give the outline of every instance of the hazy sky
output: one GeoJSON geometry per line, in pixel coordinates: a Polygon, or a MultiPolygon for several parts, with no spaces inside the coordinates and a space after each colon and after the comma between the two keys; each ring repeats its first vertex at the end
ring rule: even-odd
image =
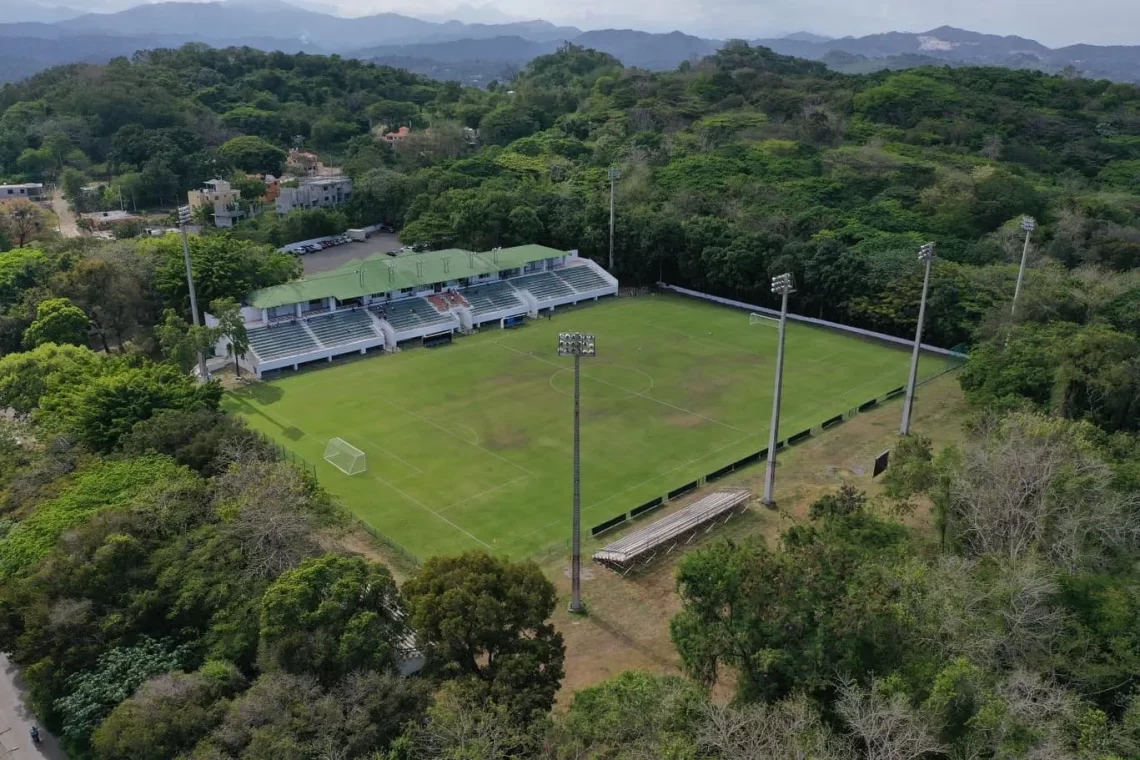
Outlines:
{"type": "MultiPolygon", "coordinates": [[[[342,15],[362,15],[389,10],[417,16],[455,16],[462,20],[491,22],[536,18],[588,28],[627,27],[656,31],[679,30],[694,34],[719,37],[754,37],[804,30],[831,36],[862,35],[892,30],[921,32],[944,24],[988,33],[1022,35],[1054,47],[1081,42],[1098,44],[1140,44],[1140,0],[840,0],[642,0],[619,2],[610,0],[348,0],[309,0],[313,6],[337,6],[342,15]]],[[[41,4],[79,5],[91,10],[137,4],[138,0],[88,0],[82,4],[67,0],[37,0],[41,4]]],[[[0,10],[6,4],[26,0],[0,0],[0,10]]]]}

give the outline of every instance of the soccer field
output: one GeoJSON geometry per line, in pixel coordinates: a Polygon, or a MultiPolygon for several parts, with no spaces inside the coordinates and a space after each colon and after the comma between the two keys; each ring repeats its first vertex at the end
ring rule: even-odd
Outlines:
{"type": "MultiPolygon", "coordinates": [[[[566,542],[570,528],[573,360],[556,356],[558,331],[587,331],[597,334],[597,357],[582,359],[582,492],[583,530],[767,446],[778,330],[772,325],[751,325],[745,312],[673,296],[657,295],[629,299],[613,299],[557,313],[512,331],[487,330],[438,349],[411,349],[396,355],[368,357],[286,374],[227,396],[226,407],[316,466],[320,482],[363,520],[421,557],[483,547],[518,559],[566,542]],[[351,477],[322,460],[327,442],[337,436],[367,454],[367,471],[351,477]]],[[[781,440],[905,383],[910,352],[826,330],[788,322],[781,440]]],[[[946,365],[942,357],[924,357],[923,376],[946,365]]]]}

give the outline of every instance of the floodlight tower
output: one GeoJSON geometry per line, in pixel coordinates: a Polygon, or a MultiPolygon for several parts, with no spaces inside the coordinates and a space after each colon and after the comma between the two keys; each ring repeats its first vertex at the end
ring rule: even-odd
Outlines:
{"type": "Polygon", "coordinates": [[[615,188],[616,182],[621,176],[621,171],[619,167],[615,166],[611,166],[608,171],[608,175],[610,182],[610,211],[609,234],[609,270],[612,275],[614,271],[614,241],[615,219],[615,188]]]}
{"type": "Polygon", "coordinates": [[[574,356],[573,468],[572,549],[571,565],[572,597],[569,609],[573,613],[583,612],[580,589],[581,561],[580,538],[580,361],[581,357],[592,357],[596,355],[595,335],[586,333],[558,333],[558,356],[574,356]]]}
{"type": "MultiPolygon", "coordinates": [[[[192,221],[192,212],[190,206],[178,206],[179,227],[181,234],[185,266],[192,314],[193,324],[196,328],[200,326],[200,317],[197,304],[196,293],[193,278],[191,261],[186,227],[192,221]]],[[[209,378],[205,359],[202,350],[197,348],[197,360],[201,382],[206,382],[209,378]]]]}
{"type": "Polygon", "coordinates": [[[1011,320],[1015,316],[1017,303],[1022,286],[1026,267],[1030,238],[1036,227],[1036,222],[1034,218],[1029,216],[1024,216],[1021,222],[1021,227],[1026,233],[1017,281],[1016,282],[1015,291],[1011,308],[1011,320]]]}
{"type": "Polygon", "coordinates": [[[795,291],[794,277],[790,272],[771,278],[771,293],[780,295],[782,299],[781,314],[779,324],[776,372],[773,403],[767,459],[767,465],[764,492],[762,502],[769,507],[775,506],[774,488],[776,469],[776,452],[779,429],[779,421],[782,387],[782,374],[784,357],[785,335],[789,294],[795,291]]]}
{"type": "Polygon", "coordinates": [[[925,262],[925,272],[919,312],[910,368],[900,432],[904,436],[909,434],[918,367],[927,298],[932,266],[936,253],[935,243],[929,242],[921,246],[918,257],[919,261],[925,262]]]}

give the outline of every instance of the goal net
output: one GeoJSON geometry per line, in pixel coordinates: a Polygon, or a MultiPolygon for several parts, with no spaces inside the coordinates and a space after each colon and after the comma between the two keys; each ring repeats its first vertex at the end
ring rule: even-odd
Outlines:
{"type": "Polygon", "coordinates": [[[755,313],[750,313],[749,321],[750,325],[758,325],[774,326],[778,327],[780,322],[778,318],[755,313]]]}
{"type": "Polygon", "coordinates": [[[366,454],[339,438],[331,438],[328,443],[325,450],[324,459],[347,475],[353,475],[366,471],[366,454]]]}

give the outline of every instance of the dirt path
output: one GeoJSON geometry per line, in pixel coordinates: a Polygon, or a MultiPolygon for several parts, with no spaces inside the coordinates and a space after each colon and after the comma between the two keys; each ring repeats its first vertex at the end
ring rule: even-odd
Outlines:
{"type": "Polygon", "coordinates": [[[47,733],[21,701],[22,685],[17,668],[10,663],[6,655],[0,654],[0,753],[5,759],[18,760],[65,760],[65,756],[55,739],[47,733]],[[37,745],[32,743],[29,732],[34,725],[39,727],[43,741],[37,745]]]}
{"type": "Polygon", "coordinates": [[[81,233],[77,225],[77,218],[70,206],[64,198],[60,187],[55,187],[51,201],[52,208],[58,218],[60,234],[66,238],[72,238],[79,237],[81,233]]]}

